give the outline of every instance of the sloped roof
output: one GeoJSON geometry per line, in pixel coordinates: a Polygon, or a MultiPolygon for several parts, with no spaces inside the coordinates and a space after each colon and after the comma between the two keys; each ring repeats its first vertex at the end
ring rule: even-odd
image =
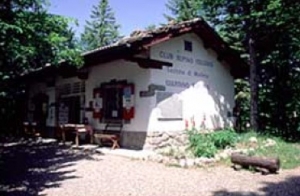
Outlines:
{"type": "Polygon", "coordinates": [[[192,32],[198,35],[204,43],[204,47],[208,49],[210,48],[216,52],[219,60],[223,60],[231,66],[233,75],[237,77],[241,77],[246,75],[248,71],[248,65],[241,59],[239,54],[234,50],[216,33],[214,29],[207,24],[202,18],[196,18],[191,20],[182,22],[173,22],[161,27],[157,28],[153,30],[137,30],[131,33],[130,37],[125,37],[113,44],[95,49],[82,54],[84,58],[86,66],[97,63],[101,62],[105,62],[119,58],[125,58],[131,55],[133,55],[147,49],[152,46],[168,40],[175,37],[188,33],[192,32]]]}
{"type": "MultiPolygon", "coordinates": [[[[200,37],[204,44],[204,48],[214,50],[217,54],[219,60],[223,60],[230,65],[233,76],[238,77],[243,77],[248,75],[248,65],[241,59],[239,54],[234,50],[216,33],[214,29],[207,24],[202,18],[196,18],[191,20],[180,22],[172,22],[164,26],[162,26],[153,30],[139,30],[133,31],[129,37],[125,37],[114,43],[113,44],[82,53],[84,60],[84,67],[96,65],[118,59],[130,59],[133,55],[138,54],[148,49],[152,46],[187,33],[194,33],[200,37]]],[[[76,72],[76,68],[68,66],[60,66],[60,68],[53,66],[48,66],[37,70],[31,71],[30,75],[35,74],[41,75],[39,74],[55,73],[57,69],[66,70],[62,72],[76,72]]]]}

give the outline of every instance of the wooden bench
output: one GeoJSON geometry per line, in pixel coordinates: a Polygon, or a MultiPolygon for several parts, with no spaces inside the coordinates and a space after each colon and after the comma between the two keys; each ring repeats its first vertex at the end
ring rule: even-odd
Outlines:
{"type": "Polygon", "coordinates": [[[41,134],[37,131],[37,123],[35,122],[23,122],[24,132],[26,136],[40,137],[41,134]]]}
{"type": "Polygon", "coordinates": [[[120,122],[110,122],[106,124],[105,129],[100,132],[102,133],[95,133],[94,136],[95,138],[100,140],[100,142],[105,141],[110,141],[112,144],[112,149],[120,148],[119,142],[120,140],[120,136],[123,126],[124,125],[120,122]]]}

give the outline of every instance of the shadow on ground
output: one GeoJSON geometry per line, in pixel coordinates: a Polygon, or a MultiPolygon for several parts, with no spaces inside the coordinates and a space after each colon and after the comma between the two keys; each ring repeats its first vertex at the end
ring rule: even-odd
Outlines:
{"type": "Polygon", "coordinates": [[[259,193],[255,192],[233,192],[225,190],[218,191],[213,194],[215,196],[265,196],[299,196],[300,194],[300,176],[295,176],[293,177],[287,178],[286,180],[276,183],[264,183],[262,188],[260,190],[259,188],[259,193]]]}
{"type": "Polygon", "coordinates": [[[78,161],[84,159],[93,160],[91,153],[83,151],[76,151],[66,146],[60,146],[56,141],[47,142],[24,140],[19,140],[12,142],[0,143],[0,195],[3,196],[33,196],[38,195],[39,192],[47,188],[55,187],[59,187],[62,181],[81,177],[73,175],[74,169],[68,168],[73,165],[78,161]]]}

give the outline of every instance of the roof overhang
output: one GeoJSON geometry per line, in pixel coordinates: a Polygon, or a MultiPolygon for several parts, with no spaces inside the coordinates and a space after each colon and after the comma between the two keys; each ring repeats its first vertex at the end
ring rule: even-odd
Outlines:
{"type": "MultiPolygon", "coordinates": [[[[241,59],[240,54],[229,46],[215,31],[212,27],[211,27],[202,19],[195,19],[190,21],[164,26],[152,31],[141,32],[141,35],[134,36],[123,40],[117,44],[109,47],[105,47],[83,54],[85,62],[85,66],[89,66],[95,64],[112,61],[118,59],[132,59],[133,62],[138,62],[138,64],[145,68],[161,68],[148,55],[147,59],[148,63],[140,63],[147,60],[141,59],[138,60],[134,58],[137,54],[144,53],[149,50],[152,46],[156,45],[187,33],[196,33],[203,42],[205,49],[210,49],[216,52],[217,58],[220,62],[225,61],[230,67],[232,75],[236,78],[242,78],[249,75],[249,67],[247,63],[241,59]]],[[[164,62],[162,64],[168,65],[168,63],[164,62]]]]}
{"type": "Polygon", "coordinates": [[[75,75],[88,67],[110,62],[115,60],[124,59],[128,61],[136,62],[141,68],[151,68],[160,69],[164,66],[172,66],[172,63],[155,60],[150,58],[149,50],[153,46],[169,40],[172,38],[180,36],[187,33],[194,33],[199,36],[203,42],[206,49],[211,49],[216,52],[219,61],[225,61],[230,67],[231,73],[235,78],[239,78],[247,76],[249,72],[249,67],[240,57],[239,53],[234,50],[217,34],[213,28],[208,25],[202,18],[179,23],[167,25],[151,31],[142,31],[141,34],[134,35],[128,38],[125,38],[114,44],[83,53],[82,56],[85,64],[80,69],[72,68],[64,61],[59,68],[56,67],[52,68],[48,67],[33,73],[34,74],[40,74],[42,78],[44,74],[48,75],[54,73],[69,73],[69,75],[75,75]],[[51,71],[44,71],[49,70],[51,71]]]}

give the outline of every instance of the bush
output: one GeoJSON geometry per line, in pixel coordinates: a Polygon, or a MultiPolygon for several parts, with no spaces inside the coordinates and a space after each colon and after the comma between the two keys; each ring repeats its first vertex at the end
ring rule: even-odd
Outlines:
{"type": "Polygon", "coordinates": [[[211,139],[215,146],[219,149],[223,149],[227,147],[228,146],[235,146],[233,145],[237,142],[238,136],[236,132],[233,131],[235,130],[229,129],[226,129],[218,131],[212,133],[211,135],[211,139]]]}
{"type": "Polygon", "coordinates": [[[199,157],[203,156],[204,157],[213,157],[217,150],[216,146],[211,142],[211,139],[209,139],[209,135],[207,134],[202,134],[195,131],[189,131],[189,146],[192,151],[194,155],[194,156],[199,157]]]}
{"type": "Polygon", "coordinates": [[[188,131],[189,139],[189,146],[193,153],[196,157],[206,157],[210,158],[214,156],[217,153],[218,149],[223,149],[227,147],[228,146],[233,146],[237,141],[237,135],[233,130],[229,129],[223,129],[225,130],[220,130],[212,133],[208,133],[206,134],[200,133],[195,130],[188,131]]]}
{"type": "Polygon", "coordinates": [[[214,155],[217,153],[217,149],[216,147],[213,143],[209,141],[204,141],[206,142],[199,143],[196,145],[193,151],[193,154],[197,157],[206,157],[210,158],[215,156],[214,155]]]}

